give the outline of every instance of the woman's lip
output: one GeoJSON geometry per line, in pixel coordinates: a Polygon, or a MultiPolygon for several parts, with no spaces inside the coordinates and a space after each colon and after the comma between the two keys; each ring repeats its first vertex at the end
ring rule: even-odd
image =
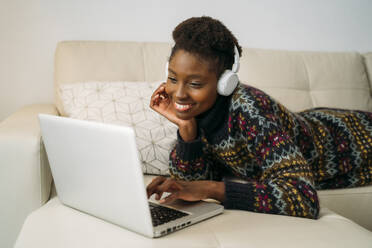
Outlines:
{"type": "Polygon", "coordinates": [[[182,111],[182,112],[190,110],[194,104],[189,103],[187,104],[179,103],[175,102],[174,105],[176,110],[178,111],[182,111]]]}

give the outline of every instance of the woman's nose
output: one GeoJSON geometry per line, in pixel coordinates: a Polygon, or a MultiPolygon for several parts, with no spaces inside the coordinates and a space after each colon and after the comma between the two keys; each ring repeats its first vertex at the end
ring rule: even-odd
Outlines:
{"type": "Polygon", "coordinates": [[[187,96],[187,92],[185,88],[181,83],[178,88],[177,86],[176,94],[175,96],[180,99],[188,97],[187,96]]]}

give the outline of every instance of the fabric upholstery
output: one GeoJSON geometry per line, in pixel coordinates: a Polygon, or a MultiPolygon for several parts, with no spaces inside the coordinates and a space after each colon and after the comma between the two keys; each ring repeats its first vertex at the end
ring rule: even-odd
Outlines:
{"type": "Polygon", "coordinates": [[[371,52],[364,54],[364,60],[367,72],[368,72],[368,76],[371,89],[371,96],[372,94],[372,52],[371,52]]]}
{"type": "Polygon", "coordinates": [[[0,247],[11,247],[17,236],[20,230],[24,220],[29,213],[43,205],[49,198],[52,178],[46,154],[40,136],[39,122],[37,118],[37,113],[53,114],[57,114],[57,111],[53,104],[35,104],[23,108],[16,112],[0,123],[0,209],[0,247]]]}
{"type": "Polygon", "coordinates": [[[354,221],[372,232],[372,184],[371,186],[361,187],[346,189],[326,190],[322,190],[318,191],[319,200],[322,207],[326,207],[339,214],[354,221]]]}
{"type": "MultiPolygon", "coordinates": [[[[364,57],[358,53],[348,52],[312,52],[290,51],[244,48],[239,73],[240,80],[243,82],[263,90],[281,102],[292,111],[299,111],[313,107],[318,107],[322,106],[355,109],[372,111],[371,88],[364,63],[365,58],[371,74],[372,55],[368,54],[364,57]]],[[[171,47],[170,43],[158,43],[87,41],[66,41],[58,44],[55,57],[55,85],[57,90],[59,84],[86,81],[153,81],[164,80],[165,74],[165,64],[169,55],[171,47]]],[[[64,115],[58,92],[55,99],[58,110],[64,115]]]]}
{"type": "Polygon", "coordinates": [[[370,91],[370,87],[366,71],[363,62],[363,58],[359,53],[343,52],[303,52],[255,49],[244,49],[241,61],[240,79],[245,83],[263,90],[270,95],[277,99],[292,111],[299,111],[315,107],[331,107],[351,109],[367,110],[372,111],[372,101],[370,91]]]}
{"type": "Polygon", "coordinates": [[[45,205],[30,215],[26,220],[21,233],[16,242],[15,248],[72,247],[159,247],[211,247],[280,247],[328,247],[360,247],[371,247],[372,239],[372,233],[349,220],[326,209],[322,209],[318,220],[314,220],[276,215],[262,214],[250,212],[225,210],[223,214],[171,234],[161,238],[151,239],[140,235],[65,206],[59,202],[58,198],[54,198],[45,205]]]}
{"type": "Polygon", "coordinates": [[[60,84],[88,81],[145,81],[142,44],[134,42],[102,42],[96,41],[86,42],[66,41],[59,44],[56,49],[55,56],[55,80],[56,104],[59,111],[64,115],[57,89],[60,84]]]}
{"type": "Polygon", "coordinates": [[[158,114],[149,107],[149,100],[154,91],[157,89],[161,82],[85,82],[81,83],[65,84],[60,86],[60,93],[64,110],[68,117],[85,120],[102,122],[112,124],[128,126],[134,128],[137,146],[142,164],[142,169],[145,174],[168,175],[169,154],[175,143],[177,138],[177,126],[169,121],[164,117],[158,114]]]}
{"type": "Polygon", "coordinates": [[[149,82],[156,81],[165,81],[165,69],[166,61],[168,61],[171,49],[171,45],[168,43],[157,43],[143,43],[143,55],[145,75],[145,81],[149,82]]]}

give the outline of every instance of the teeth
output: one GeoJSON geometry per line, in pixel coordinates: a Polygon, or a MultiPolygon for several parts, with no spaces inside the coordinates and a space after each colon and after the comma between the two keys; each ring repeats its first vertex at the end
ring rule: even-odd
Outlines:
{"type": "Polygon", "coordinates": [[[186,110],[190,108],[191,108],[192,105],[189,104],[185,105],[180,104],[176,103],[175,104],[176,108],[179,110],[186,110]]]}

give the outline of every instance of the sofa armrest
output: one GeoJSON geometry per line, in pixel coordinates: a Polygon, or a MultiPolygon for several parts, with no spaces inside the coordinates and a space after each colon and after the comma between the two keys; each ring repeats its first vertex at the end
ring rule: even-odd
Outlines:
{"type": "Polygon", "coordinates": [[[27,106],[16,112],[0,123],[0,217],[0,247],[11,247],[22,225],[24,220],[28,214],[45,203],[49,197],[51,183],[52,179],[44,147],[41,141],[39,123],[37,116],[38,113],[43,113],[57,115],[58,113],[53,104],[37,104],[27,106]]]}

